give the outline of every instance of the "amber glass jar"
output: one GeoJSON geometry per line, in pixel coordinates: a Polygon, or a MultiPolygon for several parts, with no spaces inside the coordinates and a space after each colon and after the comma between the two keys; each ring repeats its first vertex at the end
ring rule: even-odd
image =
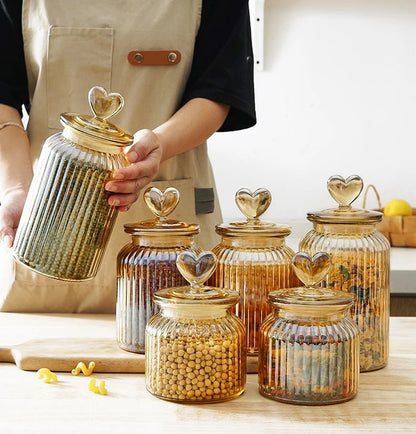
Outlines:
{"type": "Polygon", "coordinates": [[[246,189],[240,189],[235,196],[236,204],[246,217],[246,221],[240,222],[224,223],[216,226],[216,231],[221,237],[221,243],[212,249],[218,259],[218,265],[210,281],[213,286],[234,290],[240,294],[240,299],[235,311],[245,324],[247,332],[247,354],[257,354],[258,348],[258,332],[261,323],[271,311],[271,307],[267,302],[268,293],[273,290],[295,286],[298,282],[291,266],[291,261],[294,254],[293,250],[285,244],[285,239],[291,232],[288,226],[261,221],[259,217],[265,212],[271,202],[271,196],[269,191],[265,189],[259,189],[253,193],[246,189]]]}
{"type": "Polygon", "coordinates": [[[157,312],[157,307],[153,301],[153,293],[160,289],[184,285],[186,281],[177,268],[176,261],[178,254],[185,250],[191,250],[197,253],[202,250],[194,243],[194,236],[199,233],[199,225],[177,221],[168,218],[169,214],[175,209],[179,200],[179,193],[177,189],[171,187],[162,192],[154,187],[149,187],[144,193],[143,197],[147,206],[155,215],[154,219],[124,225],[126,232],[132,236],[131,242],[123,247],[120,251],[117,258],[117,289],[116,318],[117,340],[120,347],[130,352],[145,353],[145,329],[147,321],[157,312]]]}
{"type": "Polygon", "coordinates": [[[339,204],[338,208],[308,213],[307,217],[313,224],[313,228],[300,242],[299,249],[312,255],[319,251],[325,251],[331,255],[332,264],[330,271],[323,281],[325,286],[350,293],[356,296],[351,315],[358,325],[361,333],[360,342],[360,371],[372,371],[383,367],[387,364],[389,350],[390,254],[390,243],[375,227],[382,218],[382,213],[378,212],[353,208],[350,203],[360,194],[363,187],[362,178],[353,175],[346,180],[339,176],[333,176],[328,181],[328,191],[339,204]]]}
{"type": "Polygon", "coordinates": [[[180,253],[177,262],[179,268],[191,285],[158,291],[153,298],[161,310],[149,320],[146,329],[146,364],[145,371],[147,391],[160,398],[183,403],[208,403],[226,401],[237,397],[245,391],[246,374],[245,327],[239,318],[230,310],[238,302],[238,294],[232,291],[202,285],[214,268],[216,259],[212,252],[202,252],[198,257],[189,251],[180,253]]]}
{"type": "Polygon", "coordinates": [[[319,405],[339,403],[352,399],[357,394],[359,375],[359,328],[350,316],[350,309],[354,298],[349,294],[327,288],[320,288],[315,285],[329,270],[330,256],[325,253],[319,253],[312,258],[301,251],[294,256],[294,267],[302,272],[297,275],[306,282],[306,286],[270,292],[269,301],[273,308],[273,312],[262,324],[260,330],[260,347],[258,359],[258,372],[259,392],[269,398],[294,404],[319,405]]]}
{"type": "Polygon", "coordinates": [[[64,130],[51,136],[45,141],[24,208],[13,247],[13,253],[16,259],[33,270],[47,276],[70,281],[79,281],[92,279],[96,275],[118,213],[117,208],[110,206],[107,201],[109,193],[105,189],[105,185],[112,177],[113,170],[128,166],[123,149],[133,143],[133,137],[105,120],[122,109],[123,98],[118,94],[108,94],[103,88],[95,87],[89,91],[89,101],[95,116],[83,116],[70,113],[60,114],[64,130]]]}

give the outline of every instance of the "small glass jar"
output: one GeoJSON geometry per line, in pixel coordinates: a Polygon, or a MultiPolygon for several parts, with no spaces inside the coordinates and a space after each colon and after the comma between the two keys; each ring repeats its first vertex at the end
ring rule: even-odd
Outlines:
{"type": "Polygon", "coordinates": [[[295,286],[298,282],[292,270],[291,261],[294,254],[293,250],[285,244],[285,238],[292,232],[288,226],[261,221],[259,217],[266,211],[271,202],[271,193],[265,189],[258,189],[253,193],[247,189],[239,189],[234,197],[238,207],[246,217],[246,221],[240,222],[224,223],[216,226],[216,231],[221,237],[221,242],[211,250],[218,257],[218,265],[209,283],[214,286],[234,290],[240,294],[240,299],[235,311],[245,324],[247,332],[247,352],[251,355],[256,355],[258,351],[258,332],[261,323],[271,311],[271,307],[267,302],[268,293],[273,290],[295,286]]]}
{"type": "Polygon", "coordinates": [[[117,340],[120,347],[125,350],[143,354],[145,350],[145,329],[147,321],[159,310],[153,300],[153,294],[158,290],[171,287],[185,285],[186,281],[177,268],[176,261],[178,254],[185,250],[191,250],[197,253],[202,250],[194,243],[194,238],[199,232],[199,225],[177,221],[167,218],[179,203],[179,193],[177,189],[171,187],[162,192],[155,187],[149,187],[144,193],[143,197],[147,206],[155,215],[154,219],[124,225],[126,232],[132,236],[131,242],[122,248],[117,257],[117,287],[116,320],[117,340]]]}
{"type": "Polygon", "coordinates": [[[94,116],[63,113],[60,118],[64,130],[51,136],[45,141],[35,172],[17,231],[13,247],[13,254],[18,261],[35,271],[44,275],[62,280],[79,281],[92,279],[97,273],[118,213],[117,208],[109,205],[107,201],[109,194],[105,189],[105,185],[112,177],[113,171],[129,165],[123,149],[133,143],[133,137],[105,120],[120,111],[123,106],[123,98],[118,94],[107,94],[104,88],[94,87],[89,91],[89,100],[94,116]]]}
{"type": "Polygon", "coordinates": [[[230,400],[242,394],[245,390],[246,374],[245,327],[239,318],[230,309],[237,303],[239,296],[235,292],[203,285],[215,268],[216,258],[212,252],[202,252],[198,257],[187,251],[178,255],[177,266],[191,285],[161,290],[155,293],[154,300],[161,310],[150,319],[146,328],[146,341],[145,372],[147,391],[160,398],[181,403],[210,403],[230,400]]]}
{"type": "Polygon", "coordinates": [[[293,260],[294,268],[299,272],[298,276],[307,286],[284,290],[274,291],[269,294],[269,301],[273,308],[273,312],[262,324],[260,330],[260,347],[258,359],[258,374],[259,392],[266,397],[287,403],[311,405],[335,404],[352,399],[357,394],[359,375],[359,330],[357,324],[350,318],[350,308],[353,303],[353,297],[349,294],[327,288],[320,288],[315,285],[330,269],[330,256],[325,253],[318,253],[311,259],[309,255],[301,252],[296,254],[293,260]]]}
{"type": "Polygon", "coordinates": [[[360,367],[362,372],[380,369],[387,364],[389,349],[390,279],[390,243],[376,228],[383,215],[379,212],[352,208],[351,204],[359,195],[363,187],[363,181],[359,176],[353,175],[346,180],[338,175],[329,178],[327,186],[331,195],[339,204],[338,208],[308,213],[307,217],[313,224],[313,228],[300,242],[299,249],[312,255],[323,250],[332,256],[331,270],[325,278],[323,284],[328,287],[351,293],[356,297],[352,310],[352,316],[358,325],[361,333],[360,342],[360,367]]]}

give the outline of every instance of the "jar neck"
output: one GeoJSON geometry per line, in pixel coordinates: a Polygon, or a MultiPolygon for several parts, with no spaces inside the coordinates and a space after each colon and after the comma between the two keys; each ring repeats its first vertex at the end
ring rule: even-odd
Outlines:
{"type": "Polygon", "coordinates": [[[314,223],[313,226],[315,231],[319,233],[330,233],[341,234],[350,235],[348,234],[354,235],[358,234],[363,235],[368,235],[372,233],[376,230],[375,224],[345,224],[323,223],[314,223]]]}
{"type": "Polygon", "coordinates": [[[314,322],[322,320],[323,321],[338,321],[346,317],[347,317],[347,312],[345,307],[341,307],[338,309],[322,309],[322,307],[313,307],[307,308],[303,307],[300,309],[295,307],[287,308],[277,308],[273,308],[274,315],[280,318],[293,321],[312,321],[314,322]]]}
{"type": "Polygon", "coordinates": [[[261,237],[257,238],[245,237],[231,237],[223,236],[221,243],[224,247],[243,248],[282,248],[285,244],[285,237],[261,237]]]}
{"type": "Polygon", "coordinates": [[[228,305],[208,305],[206,304],[202,305],[188,304],[157,303],[160,308],[160,312],[163,317],[175,319],[208,320],[223,318],[228,314],[228,309],[232,306],[228,305]]]}
{"type": "Polygon", "coordinates": [[[193,240],[193,236],[185,235],[174,235],[167,233],[169,234],[149,235],[132,235],[132,242],[134,245],[146,247],[156,248],[179,247],[190,247],[194,244],[193,240]]]}

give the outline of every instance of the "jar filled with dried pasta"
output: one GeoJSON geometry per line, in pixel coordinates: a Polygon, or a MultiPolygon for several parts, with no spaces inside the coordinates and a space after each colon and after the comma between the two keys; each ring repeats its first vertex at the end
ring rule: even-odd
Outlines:
{"type": "Polygon", "coordinates": [[[312,255],[319,251],[325,251],[331,255],[332,263],[330,271],[323,281],[324,286],[347,292],[355,295],[355,302],[352,309],[352,316],[360,328],[360,367],[362,372],[375,370],[383,367],[387,364],[389,349],[390,279],[390,243],[376,228],[377,223],[381,221],[383,214],[376,211],[354,208],[350,205],[359,195],[363,187],[363,180],[355,175],[345,179],[337,175],[329,178],[327,185],[330,194],[339,203],[337,208],[308,213],[307,217],[313,224],[313,228],[300,242],[299,249],[312,255]]]}
{"type": "Polygon", "coordinates": [[[179,201],[179,191],[171,186],[163,192],[155,187],[149,187],[143,194],[144,202],[156,218],[123,225],[126,232],[131,235],[131,241],[121,249],[117,257],[117,283],[116,326],[117,340],[120,347],[126,351],[141,353],[145,353],[145,330],[147,321],[159,310],[153,300],[153,294],[158,290],[171,287],[185,285],[186,281],[177,268],[176,261],[178,254],[186,249],[197,253],[202,250],[194,243],[194,238],[199,232],[199,225],[179,221],[169,218],[179,201]]]}
{"type": "Polygon", "coordinates": [[[271,202],[271,193],[266,189],[258,189],[253,193],[247,189],[239,189],[235,196],[236,204],[247,220],[241,222],[223,223],[216,226],[216,231],[221,237],[221,242],[212,249],[218,259],[218,264],[215,272],[210,280],[210,284],[214,286],[234,290],[240,294],[240,299],[235,311],[245,324],[247,332],[247,352],[251,355],[256,355],[258,351],[258,332],[261,323],[272,310],[267,301],[268,293],[273,290],[295,286],[298,282],[292,270],[291,263],[294,252],[285,242],[286,237],[291,233],[290,227],[260,220],[260,216],[266,211],[271,202]]]}
{"type": "Polygon", "coordinates": [[[210,403],[230,400],[242,394],[245,390],[246,374],[245,329],[243,322],[230,310],[237,303],[239,295],[235,292],[203,285],[215,268],[217,259],[212,252],[203,252],[196,256],[193,252],[185,251],[178,255],[177,266],[190,285],[162,290],[155,293],[154,300],[161,310],[149,320],[146,329],[145,374],[147,391],[160,398],[181,403],[210,403]]]}
{"type": "Polygon", "coordinates": [[[109,205],[107,200],[109,195],[104,186],[112,177],[113,171],[129,165],[124,152],[125,147],[133,144],[133,137],[106,120],[121,110],[123,106],[123,98],[117,93],[108,94],[104,88],[94,87],[89,91],[89,102],[94,115],[80,115],[72,113],[62,113],[60,119],[64,129],[48,138],[44,143],[25,204],[13,247],[13,254],[18,261],[35,271],[47,276],[68,281],[80,281],[92,279],[96,275],[115,222],[118,212],[117,208],[109,205]]]}
{"type": "Polygon", "coordinates": [[[316,285],[329,271],[331,258],[327,253],[318,253],[312,258],[303,251],[294,255],[293,264],[299,278],[304,282],[305,286],[286,290],[272,291],[269,295],[269,301],[273,308],[273,312],[260,326],[260,346],[258,360],[258,376],[259,392],[269,398],[293,404],[315,405],[334,404],[352,399],[357,394],[359,375],[359,330],[357,324],[351,319],[350,308],[353,303],[353,296],[344,292],[320,287],[316,285]]]}

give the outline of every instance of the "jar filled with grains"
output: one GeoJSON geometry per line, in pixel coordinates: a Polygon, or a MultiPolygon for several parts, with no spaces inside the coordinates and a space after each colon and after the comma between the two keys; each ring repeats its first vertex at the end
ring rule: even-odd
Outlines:
{"type": "Polygon", "coordinates": [[[313,258],[301,251],[293,259],[293,265],[300,279],[304,281],[306,286],[270,292],[269,301],[273,308],[273,312],[262,324],[260,330],[260,347],[258,359],[258,374],[259,392],[268,398],[290,403],[310,405],[318,405],[340,403],[351,399],[357,394],[359,374],[359,330],[357,324],[351,319],[350,308],[353,303],[353,296],[344,292],[315,286],[330,269],[330,256],[325,253],[317,253],[313,258]]]}
{"type": "Polygon", "coordinates": [[[245,327],[241,320],[229,310],[238,302],[238,293],[203,285],[216,266],[216,256],[211,252],[203,252],[197,257],[191,252],[182,252],[177,259],[178,268],[192,285],[161,290],[155,293],[154,299],[161,310],[149,320],[146,329],[146,365],[145,369],[146,385],[149,392],[162,399],[184,403],[208,403],[226,401],[237,397],[245,391],[246,374],[245,327]]]}
{"type": "Polygon", "coordinates": [[[332,263],[330,271],[322,282],[323,286],[347,292],[356,296],[351,315],[360,328],[360,368],[362,372],[380,369],[387,364],[389,349],[390,279],[390,243],[376,228],[384,215],[380,212],[354,208],[350,205],[359,195],[363,187],[363,181],[359,176],[353,175],[346,180],[339,176],[334,176],[329,179],[327,185],[330,194],[339,204],[338,208],[308,213],[307,217],[313,224],[313,229],[304,236],[299,245],[299,249],[312,255],[322,250],[331,255],[332,263]]]}
{"type": "Polygon", "coordinates": [[[253,193],[247,189],[239,189],[235,196],[236,204],[247,220],[241,222],[223,223],[216,226],[216,231],[221,237],[221,242],[212,249],[218,259],[218,264],[215,272],[209,282],[214,286],[234,290],[240,294],[240,299],[235,311],[245,324],[247,332],[247,351],[249,355],[256,355],[258,351],[258,335],[260,324],[271,311],[271,307],[267,302],[268,293],[273,290],[295,286],[299,283],[291,267],[291,261],[294,254],[293,250],[285,244],[285,238],[292,232],[288,226],[261,221],[260,217],[267,209],[271,202],[271,193],[266,189],[258,189],[253,193]]]}
{"type": "Polygon", "coordinates": [[[123,247],[120,251],[117,258],[117,283],[116,326],[117,340],[120,347],[126,351],[141,353],[145,353],[145,330],[147,321],[159,310],[153,300],[153,295],[157,290],[184,285],[188,283],[176,267],[176,259],[179,253],[185,250],[191,250],[197,253],[202,250],[194,243],[194,236],[199,233],[199,225],[182,222],[167,218],[179,203],[179,193],[177,189],[171,187],[162,192],[155,187],[150,187],[144,192],[143,199],[156,218],[124,225],[125,231],[132,236],[131,242],[123,247]]]}
{"type": "Polygon", "coordinates": [[[106,120],[121,110],[123,106],[123,98],[118,93],[107,94],[104,88],[94,87],[89,91],[89,100],[94,116],[63,113],[60,118],[64,130],[53,135],[45,141],[34,175],[13,245],[13,254],[19,262],[44,275],[62,280],[75,281],[90,280],[96,275],[115,222],[118,213],[117,208],[109,205],[107,201],[109,193],[105,189],[105,185],[112,177],[113,171],[129,165],[123,149],[133,143],[133,137],[106,120]]]}

